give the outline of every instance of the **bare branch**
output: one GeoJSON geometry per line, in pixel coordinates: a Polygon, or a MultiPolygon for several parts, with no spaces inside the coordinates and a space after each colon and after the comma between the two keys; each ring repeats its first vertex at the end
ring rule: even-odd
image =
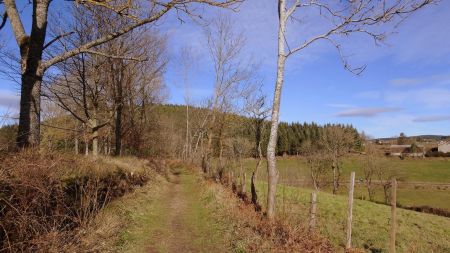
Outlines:
{"type": "Polygon", "coordinates": [[[0,24],[0,30],[5,26],[8,16],[7,12],[5,11],[4,15],[3,13],[2,22],[0,24]]]}
{"type": "Polygon", "coordinates": [[[84,50],[83,52],[85,53],[94,54],[106,57],[106,58],[117,59],[128,60],[142,62],[142,61],[146,61],[149,59],[145,58],[139,58],[128,56],[122,56],[109,54],[102,52],[94,50],[84,50]]]}
{"type": "Polygon", "coordinates": [[[55,42],[59,40],[64,37],[74,34],[74,32],[68,32],[57,36],[51,40],[46,44],[44,45],[43,50],[44,50],[55,42]]]}
{"type": "Polygon", "coordinates": [[[4,2],[6,10],[7,15],[10,20],[13,31],[18,45],[21,46],[25,43],[26,33],[19,15],[15,1],[16,0],[5,0],[4,2]]]}

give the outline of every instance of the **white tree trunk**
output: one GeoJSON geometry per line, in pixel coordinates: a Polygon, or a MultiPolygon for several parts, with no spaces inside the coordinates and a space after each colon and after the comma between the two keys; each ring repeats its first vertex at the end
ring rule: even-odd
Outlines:
{"type": "Polygon", "coordinates": [[[79,144],[77,136],[75,139],[75,147],[74,145],[75,154],[78,155],[79,153],[79,144]]]}
{"type": "Polygon", "coordinates": [[[269,140],[267,149],[268,171],[268,183],[267,206],[267,217],[272,220],[275,216],[276,190],[279,174],[276,165],[276,150],[278,125],[279,121],[280,102],[283,83],[286,57],[285,52],[285,41],[284,37],[286,25],[286,12],[285,8],[286,4],[285,0],[279,0],[279,20],[278,43],[277,75],[274,95],[271,119],[271,126],[269,140]]]}
{"type": "Polygon", "coordinates": [[[85,138],[85,155],[87,156],[89,153],[89,143],[88,138],[85,138]]]}

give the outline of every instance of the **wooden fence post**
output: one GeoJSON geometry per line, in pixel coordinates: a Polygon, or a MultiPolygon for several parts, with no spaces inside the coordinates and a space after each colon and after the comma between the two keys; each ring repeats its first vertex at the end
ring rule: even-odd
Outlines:
{"type": "Polygon", "coordinates": [[[315,191],[311,193],[311,197],[310,216],[309,227],[309,231],[312,232],[315,230],[316,224],[316,215],[317,205],[316,207],[317,199],[317,194],[315,191]]]}
{"type": "Polygon", "coordinates": [[[391,189],[391,218],[390,237],[390,241],[389,252],[391,253],[395,253],[396,251],[395,243],[396,241],[396,231],[397,227],[396,214],[396,197],[397,183],[396,178],[392,178],[391,189]]]}
{"type": "Polygon", "coordinates": [[[353,198],[354,189],[355,177],[355,172],[351,172],[350,182],[349,187],[349,191],[348,210],[347,231],[347,236],[346,249],[350,249],[351,247],[352,226],[352,218],[353,198]]]}

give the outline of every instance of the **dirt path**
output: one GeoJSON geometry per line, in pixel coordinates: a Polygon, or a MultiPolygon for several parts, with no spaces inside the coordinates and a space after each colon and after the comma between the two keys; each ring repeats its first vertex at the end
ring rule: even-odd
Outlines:
{"type": "Polygon", "coordinates": [[[147,232],[148,236],[145,242],[138,243],[146,245],[144,250],[133,250],[133,252],[147,252],[151,253],[162,252],[174,253],[183,252],[227,252],[226,248],[227,244],[221,233],[221,226],[211,215],[211,211],[205,205],[202,191],[197,177],[185,171],[176,171],[172,176],[161,194],[153,204],[153,211],[148,214],[152,216],[147,232]]]}
{"type": "Polygon", "coordinates": [[[168,216],[170,227],[169,239],[168,248],[168,252],[180,252],[191,251],[192,246],[190,242],[192,236],[187,229],[188,227],[185,221],[188,218],[184,216],[188,208],[186,197],[181,184],[180,186],[179,178],[176,178],[173,184],[174,184],[170,189],[170,208],[168,216]]]}

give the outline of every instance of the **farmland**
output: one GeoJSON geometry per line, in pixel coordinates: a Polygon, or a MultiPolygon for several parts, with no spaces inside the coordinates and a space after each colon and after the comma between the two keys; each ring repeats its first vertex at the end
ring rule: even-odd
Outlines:
{"type": "MultiPolygon", "coordinates": [[[[447,238],[450,233],[450,220],[449,218],[407,210],[399,209],[397,213],[398,223],[397,246],[398,252],[449,252],[450,248],[450,243],[447,238]]],[[[353,210],[353,245],[358,248],[363,248],[372,252],[386,252],[389,241],[389,227],[390,207],[385,205],[377,204],[367,201],[359,200],[355,200],[353,210]]],[[[345,244],[345,234],[347,214],[347,204],[348,198],[340,195],[335,196],[329,193],[319,191],[317,199],[318,215],[317,213],[318,227],[319,231],[325,236],[337,247],[342,249],[345,244]]],[[[277,203],[279,215],[284,219],[289,219],[291,224],[303,222],[308,219],[308,215],[311,190],[299,187],[286,186],[282,185],[278,189],[277,195],[278,203],[277,203]]],[[[258,191],[262,194],[261,199],[265,199],[265,193],[267,190],[267,185],[261,182],[257,186],[258,191]]]]}
{"type": "MultiPolygon", "coordinates": [[[[398,158],[388,158],[389,166],[396,169],[399,178],[398,203],[403,206],[428,206],[450,210],[450,175],[450,159],[442,158],[409,159],[401,160],[398,158]]],[[[309,169],[304,158],[298,157],[278,158],[278,168],[280,171],[280,183],[294,186],[300,186],[308,188],[310,183],[309,169]]],[[[363,180],[362,155],[353,155],[343,161],[341,181],[347,181],[351,171],[355,171],[357,181],[363,180]]],[[[364,199],[368,198],[366,189],[363,184],[357,182],[355,192],[355,198],[364,199]]],[[[246,159],[244,165],[249,174],[254,169],[255,163],[254,159],[246,159]]],[[[383,193],[381,187],[377,187],[375,193],[375,201],[379,202],[383,202],[383,193]]],[[[265,180],[266,176],[266,165],[264,161],[258,176],[260,180],[265,180]]],[[[345,183],[342,182],[338,194],[346,194],[347,188],[345,183]]],[[[326,192],[332,192],[326,187],[322,190],[326,192]]]]}

